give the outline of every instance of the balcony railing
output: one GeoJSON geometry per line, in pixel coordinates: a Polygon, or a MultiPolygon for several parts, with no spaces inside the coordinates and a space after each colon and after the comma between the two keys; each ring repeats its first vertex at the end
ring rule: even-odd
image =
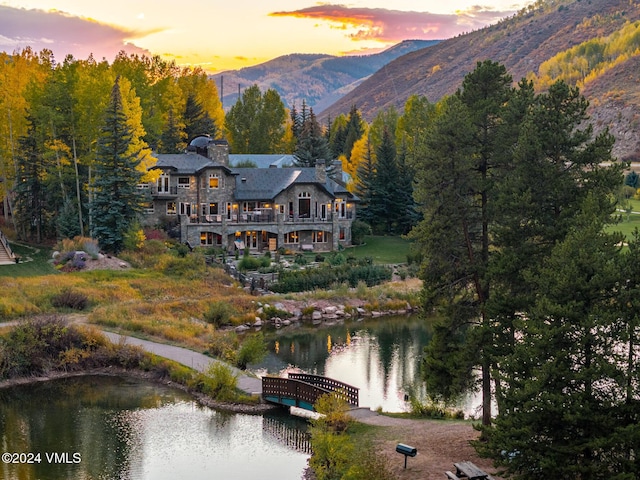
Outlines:
{"type": "Polygon", "coordinates": [[[163,188],[165,189],[160,189],[159,190],[157,186],[151,186],[149,190],[153,196],[177,196],[178,192],[178,187],[176,186],[171,186],[167,188],[169,189],[163,188]]]}
{"type": "MultiPolygon", "coordinates": [[[[254,212],[246,212],[248,213],[233,214],[229,217],[225,214],[199,215],[191,215],[189,218],[190,223],[209,224],[221,224],[225,218],[227,223],[236,224],[277,223],[278,219],[276,214],[262,212],[258,213],[254,212]]],[[[298,215],[292,215],[290,216],[284,216],[284,223],[292,224],[326,223],[332,221],[332,216],[321,217],[298,215]]],[[[346,217],[339,217],[342,219],[349,219],[353,218],[353,212],[347,212],[346,217]]]]}

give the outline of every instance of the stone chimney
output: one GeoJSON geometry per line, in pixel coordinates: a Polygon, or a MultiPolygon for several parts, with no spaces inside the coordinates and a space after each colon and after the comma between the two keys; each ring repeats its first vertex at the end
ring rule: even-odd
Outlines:
{"type": "Polygon", "coordinates": [[[226,140],[215,140],[210,142],[207,147],[207,155],[209,159],[220,164],[229,167],[229,146],[226,140]]]}
{"type": "Polygon", "coordinates": [[[316,160],[315,168],[315,172],[316,180],[318,183],[325,184],[326,182],[326,163],[324,159],[320,159],[316,160]]]}
{"type": "Polygon", "coordinates": [[[342,182],[343,171],[342,168],[342,161],[337,159],[332,161],[331,170],[331,174],[332,178],[338,182],[342,182]]]}

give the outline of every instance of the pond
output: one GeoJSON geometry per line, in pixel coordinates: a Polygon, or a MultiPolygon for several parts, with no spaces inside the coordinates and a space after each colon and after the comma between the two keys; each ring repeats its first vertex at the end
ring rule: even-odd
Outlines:
{"type": "MultiPolygon", "coordinates": [[[[360,406],[375,410],[379,408],[386,412],[405,412],[411,408],[406,398],[413,393],[420,399],[426,398],[426,391],[420,373],[420,364],[424,348],[431,339],[433,319],[425,319],[418,315],[401,315],[340,322],[332,325],[323,324],[315,326],[307,324],[292,326],[277,331],[269,344],[269,354],[264,361],[250,368],[258,373],[282,375],[288,371],[298,371],[329,377],[360,388],[360,406]]],[[[457,407],[463,410],[466,416],[476,416],[479,400],[476,394],[470,393],[458,403],[457,407]]]]}
{"type": "Polygon", "coordinates": [[[182,391],[134,379],[116,377],[86,376],[0,389],[0,442],[4,455],[0,468],[0,479],[54,480],[71,477],[76,480],[149,479],[157,480],[183,478],[196,479],[226,478],[243,479],[271,478],[286,479],[301,479],[310,453],[306,432],[307,422],[283,413],[259,415],[230,414],[200,406],[182,391]],[[7,458],[6,453],[25,454],[7,458]]]}

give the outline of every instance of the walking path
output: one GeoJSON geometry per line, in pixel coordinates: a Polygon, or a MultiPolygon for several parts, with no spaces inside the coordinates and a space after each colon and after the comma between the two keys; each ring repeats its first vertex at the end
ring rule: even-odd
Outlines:
{"type": "MultiPolygon", "coordinates": [[[[144,350],[157,355],[172,360],[201,372],[205,372],[212,363],[224,363],[205,355],[185,348],[164,344],[149,341],[105,331],[102,333],[114,343],[119,343],[123,342],[130,345],[141,346],[144,350]]],[[[249,375],[245,372],[237,368],[224,364],[231,369],[238,379],[238,388],[249,394],[261,395],[262,387],[261,379],[249,375]]]]}

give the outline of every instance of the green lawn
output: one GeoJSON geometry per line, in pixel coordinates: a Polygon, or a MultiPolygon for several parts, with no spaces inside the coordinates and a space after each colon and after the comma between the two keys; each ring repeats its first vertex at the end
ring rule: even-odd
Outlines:
{"type": "Polygon", "coordinates": [[[410,241],[398,236],[366,236],[364,245],[348,248],[346,251],[353,254],[356,258],[372,257],[375,264],[385,264],[406,263],[410,245],[410,241]]]}
{"type": "Polygon", "coordinates": [[[0,265],[0,277],[30,277],[58,273],[48,261],[51,257],[51,249],[44,247],[39,247],[35,248],[13,243],[10,245],[15,254],[21,257],[21,263],[14,265],[0,265]]]}

